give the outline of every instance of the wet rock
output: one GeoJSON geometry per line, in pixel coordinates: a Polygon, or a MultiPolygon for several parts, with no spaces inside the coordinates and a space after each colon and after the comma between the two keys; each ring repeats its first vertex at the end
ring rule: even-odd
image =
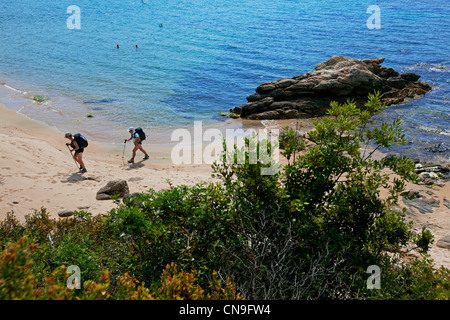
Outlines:
{"type": "Polygon", "coordinates": [[[425,150],[426,150],[433,153],[443,153],[449,150],[447,147],[442,144],[444,143],[439,143],[437,144],[432,146],[428,148],[425,148],[425,150]]]}

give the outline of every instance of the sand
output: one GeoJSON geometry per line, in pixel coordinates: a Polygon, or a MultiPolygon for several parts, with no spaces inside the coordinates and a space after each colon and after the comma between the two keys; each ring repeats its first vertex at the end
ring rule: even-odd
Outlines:
{"type": "MultiPolygon", "coordinates": [[[[131,165],[126,164],[126,160],[130,158],[132,147],[131,143],[127,144],[123,159],[123,145],[114,147],[91,141],[83,156],[88,173],[80,174],[65,144],[68,140],[64,138],[65,134],[41,122],[30,119],[0,104],[0,219],[3,220],[8,212],[13,212],[18,219],[22,221],[26,215],[45,207],[52,217],[58,218],[58,212],[62,210],[85,210],[94,214],[103,214],[117,206],[112,200],[96,201],[96,192],[111,180],[126,179],[131,193],[145,191],[149,189],[160,190],[169,187],[169,182],[174,185],[184,184],[193,185],[197,183],[214,181],[211,177],[212,170],[210,164],[187,164],[175,165],[171,159],[171,147],[155,149],[148,140],[144,142],[144,147],[149,153],[151,159],[143,161],[143,154],[138,151],[135,164],[131,165]]],[[[450,211],[444,204],[444,196],[450,195],[449,182],[442,187],[429,187],[421,185],[408,185],[407,189],[433,192],[432,197],[439,199],[439,205],[433,208],[434,212],[425,214],[409,209],[406,219],[416,222],[416,231],[425,226],[431,230],[435,238],[430,254],[436,267],[443,266],[450,268],[450,249],[436,247],[437,240],[450,234],[450,211]]],[[[244,128],[252,124],[241,123],[244,128]]],[[[281,122],[283,125],[295,123],[281,122]]]]}
{"type": "MultiPolygon", "coordinates": [[[[142,192],[151,188],[157,190],[169,187],[169,181],[174,185],[185,184],[192,185],[196,183],[211,181],[211,165],[174,165],[171,160],[169,148],[155,150],[144,144],[150,156],[149,160],[143,161],[143,153],[138,151],[134,165],[129,165],[125,162],[131,157],[132,143],[127,143],[123,159],[123,146],[114,147],[101,145],[91,141],[85,150],[83,158],[88,172],[80,175],[65,143],[69,142],[61,132],[38,121],[32,120],[0,104],[0,144],[1,148],[0,159],[0,219],[4,219],[6,213],[13,211],[18,220],[23,220],[24,216],[45,207],[52,217],[58,217],[57,213],[61,210],[78,210],[82,208],[93,214],[105,213],[116,206],[112,200],[96,201],[96,192],[110,180],[125,179],[131,192],[142,192]]],[[[126,131],[123,138],[128,138],[126,131]]]]}

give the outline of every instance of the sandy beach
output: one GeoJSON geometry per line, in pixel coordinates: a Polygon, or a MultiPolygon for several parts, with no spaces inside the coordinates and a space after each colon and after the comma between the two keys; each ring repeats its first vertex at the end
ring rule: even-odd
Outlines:
{"type": "MultiPolygon", "coordinates": [[[[173,165],[170,158],[170,148],[154,150],[144,145],[150,156],[150,160],[142,161],[143,155],[139,150],[134,165],[123,164],[123,145],[116,147],[106,146],[90,141],[89,147],[85,150],[83,159],[88,170],[86,174],[80,175],[65,143],[68,141],[61,132],[41,122],[32,120],[0,104],[0,143],[2,150],[0,157],[0,219],[4,219],[7,212],[13,211],[18,219],[44,206],[52,216],[56,217],[59,210],[78,210],[83,209],[94,214],[105,213],[116,205],[111,201],[96,201],[96,192],[110,180],[123,179],[127,181],[131,193],[145,191],[151,188],[158,190],[169,187],[168,181],[174,185],[183,184],[192,185],[199,182],[209,182],[211,177],[210,165],[173,165]]],[[[132,144],[128,143],[125,150],[125,162],[131,157],[132,144]]]]}
{"type": "MultiPolygon", "coordinates": [[[[125,164],[131,153],[131,144],[126,146],[125,157],[122,159],[123,145],[114,147],[90,141],[89,147],[85,150],[84,159],[88,172],[84,174],[80,174],[65,144],[68,140],[64,138],[63,133],[41,122],[29,119],[0,103],[0,144],[1,148],[0,159],[0,219],[4,219],[8,212],[13,212],[20,221],[27,215],[44,206],[52,217],[57,218],[59,210],[85,210],[94,214],[105,213],[116,206],[112,200],[97,201],[96,192],[110,180],[123,179],[127,181],[131,193],[144,191],[151,189],[160,190],[169,186],[169,182],[174,185],[184,184],[191,185],[201,182],[210,182],[212,170],[209,164],[174,165],[171,159],[171,148],[152,149],[150,142],[143,143],[151,158],[143,162],[143,154],[138,151],[135,164],[131,165],[125,164]]],[[[407,190],[416,190],[429,195],[436,203],[432,213],[423,214],[416,210],[408,210],[407,219],[415,222],[415,229],[419,230],[425,225],[436,237],[430,253],[437,267],[442,265],[450,269],[450,250],[436,246],[436,242],[441,238],[449,235],[450,225],[450,210],[444,204],[444,198],[450,194],[449,182],[440,187],[408,184],[407,190]]],[[[405,203],[400,200],[401,205],[405,207],[405,203]]]]}

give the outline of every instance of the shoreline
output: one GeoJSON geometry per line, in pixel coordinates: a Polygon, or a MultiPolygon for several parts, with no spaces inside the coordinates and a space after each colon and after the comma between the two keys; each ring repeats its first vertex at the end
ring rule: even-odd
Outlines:
{"type": "MultiPolygon", "coordinates": [[[[142,147],[150,154],[150,160],[142,161],[143,154],[138,150],[135,164],[129,166],[126,161],[131,157],[132,143],[123,144],[123,139],[128,138],[129,134],[125,129],[120,143],[108,143],[101,139],[89,139],[89,145],[83,156],[88,172],[80,175],[72,157],[65,145],[64,132],[39,119],[33,119],[19,112],[24,99],[22,91],[9,87],[18,95],[18,99],[11,99],[0,92],[0,144],[4,150],[0,156],[0,221],[6,217],[6,213],[13,211],[18,220],[23,221],[26,215],[45,207],[52,217],[57,218],[60,210],[78,210],[85,209],[93,214],[101,214],[116,207],[113,201],[97,201],[95,197],[98,190],[112,180],[121,179],[127,180],[130,192],[144,192],[151,188],[157,190],[169,187],[169,182],[174,185],[186,184],[191,185],[202,182],[210,183],[212,170],[210,163],[194,164],[193,157],[190,164],[174,164],[171,158],[172,147],[184,141],[170,141],[170,134],[173,130],[160,130],[155,137],[154,131],[146,132],[148,136],[142,147]]],[[[203,132],[214,127],[224,132],[228,129],[241,129],[246,130],[250,128],[260,129],[264,128],[260,121],[227,119],[219,127],[203,126],[203,132]]],[[[193,128],[188,129],[193,138],[193,128]]],[[[292,122],[286,120],[283,125],[292,122]]]]}
{"type": "MultiPolygon", "coordinates": [[[[132,121],[129,126],[122,126],[111,123],[106,119],[95,119],[95,117],[87,119],[83,113],[82,117],[85,121],[80,120],[80,114],[74,122],[68,115],[62,115],[62,111],[53,109],[54,106],[58,104],[59,97],[52,98],[42,103],[37,103],[32,100],[34,95],[29,88],[25,89],[18,89],[4,82],[0,82],[0,104],[4,104],[7,108],[15,111],[31,120],[39,121],[44,123],[48,126],[64,133],[74,131],[76,128],[91,141],[92,140],[102,144],[107,150],[114,151],[122,151],[123,146],[122,141],[129,136],[127,128],[130,126],[136,127],[141,126],[150,138],[146,140],[146,144],[155,149],[162,150],[173,147],[179,141],[171,141],[171,135],[174,130],[179,129],[186,129],[193,135],[195,119],[188,125],[181,126],[148,128],[132,121]],[[49,119],[46,115],[55,113],[58,119],[49,119]],[[91,129],[99,125],[101,133],[91,129]],[[23,110],[28,110],[28,114],[24,113],[23,110]],[[109,135],[105,134],[105,130],[109,132],[109,135]],[[50,101],[53,105],[49,105],[50,101]]],[[[235,119],[217,115],[220,120],[211,119],[208,121],[202,121],[203,132],[209,129],[219,129],[225,137],[226,129],[243,129],[244,131],[248,129],[264,129],[264,126],[260,120],[235,119]]],[[[297,119],[291,119],[287,120],[276,120],[279,129],[286,125],[294,126],[297,119]]],[[[309,128],[313,127],[312,122],[315,118],[303,120],[305,126],[309,128]]],[[[68,101],[74,104],[75,101],[68,101]]],[[[82,107],[79,104],[75,107],[82,107]]]]}
{"type": "MultiPolygon", "coordinates": [[[[114,201],[97,201],[95,197],[98,190],[111,180],[126,179],[131,192],[142,192],[151,188],[158,190],[168,187],[168,180],[175,185],[182,184],[193,184],[210,180],[209,165],[188,165],[176,166],[171,163],[169,148],[153,149],[149,151],[151,158],[145,162],[140,161],[141,155],[137,155],[135,165],[124,166],[122,160],[122,148],[103,144],[95,141],[91,141],[83,156],[88,172],[83,175],[80,174],[65,144],[64,133],[40,121],[30,119],[0,104],[0,141],[3,151],[0,157],[0,219],[4,220],[7,212],[14,211],[15,217],[22,221],[26,215],[45,207],[52,217],[58,217],[57,212],[61,210],[78,210],[82,207],[93,214],[101,214],[115,207],[114,201]]],[[[129,157],[132,149],[128,146],[125,157],[129,157]]]]}

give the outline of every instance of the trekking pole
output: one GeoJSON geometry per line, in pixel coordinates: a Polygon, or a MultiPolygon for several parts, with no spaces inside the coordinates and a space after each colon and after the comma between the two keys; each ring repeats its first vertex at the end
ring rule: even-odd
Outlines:
{"type": "Polygon", "coordinates": [[[126,145],[126,139],[124,142],[124,145],[122,157],[123,165],[125,165],[124,158],[125,149],[126,145]]]}
{"type": "Polygon", "coordinates": [[[74,161],[77,168],[78,169],[79,169],[78,165],[76,161],[73,157],[72,151],[70,149],[68,144],[66,144],[67,147],[72,157],[72,158],[74,161]]]}

